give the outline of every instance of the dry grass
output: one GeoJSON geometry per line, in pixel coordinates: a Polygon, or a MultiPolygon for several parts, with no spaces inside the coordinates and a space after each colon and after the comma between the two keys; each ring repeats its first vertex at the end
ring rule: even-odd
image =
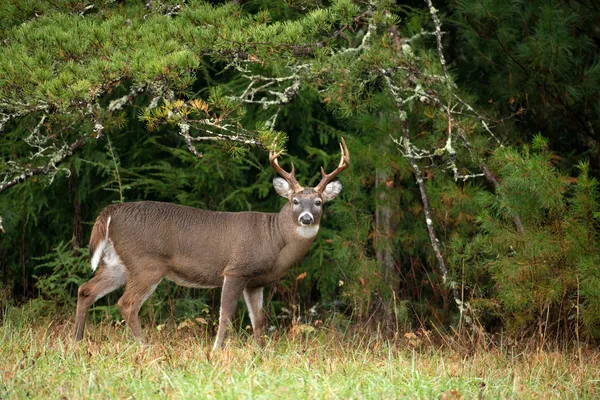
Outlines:
{"type": "Polygon", "coordinates": [[[287,399],[306,398],[524,398],[597,398],[600,394],[600,354],[588,349],[582,362],[572,352],[514,352],[509,348],[466,352],[437,347],[404,339],[394,342],[366,333],[341,334],[324,328],[310,332],[289,332],[280,339],[272,340],[265,349],[259,349],[250,341],[234,338],[222,352],[211,356],[209,339],[197,325],[179,330],[172,326],[150,332],[150,347],[134,343],[125,327],[108,324],[89,324],[86,339],[80,343],[73,342],[73,323],[38,323],[34,326],[5,320],[0,329],[0,398],[283,398],[287,399]]]}

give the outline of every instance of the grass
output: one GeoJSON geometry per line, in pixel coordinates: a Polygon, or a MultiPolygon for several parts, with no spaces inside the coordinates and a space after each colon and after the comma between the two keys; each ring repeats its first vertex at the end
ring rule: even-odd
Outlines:
{"type": "Polygon", "coordinates": [[[509,348],[497,348],[492,350],[461,351],[416,342],[414,338],[391,341],[379,338],[372,332],[342,334],[326,328],[291,331],[273,340],[262,350],[235,334],[223,352],[211,355],[209,339],[197,325],[180,329],[170,325],[159,331],[146,329],[151,345],[143,346],[133,341],[125,327],[109,323],[88,324],[85,340],[77,344],[73,340],[73,322],[38,322],[32,325],[6,319],[0,329],[0,398],[16,399],[27,398],[100,398],[174,398],[323,399],[418,398],[426,399],[491,398],[597,398],[600,394],[600,354],[586,349],[583,362],[574,353],[557,351],[516,352],[509,348]]]}

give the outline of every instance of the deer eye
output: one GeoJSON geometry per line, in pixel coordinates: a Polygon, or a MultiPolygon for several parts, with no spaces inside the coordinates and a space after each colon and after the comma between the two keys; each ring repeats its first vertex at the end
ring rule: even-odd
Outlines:
{"type": "Polygon", "coordinates": [[[299,200],[295,198],[293,200],[293,204],[296,205],[298,205],[299,204],[299,200]]]}
{"type": "Polygon", "coordinates": [[[321,206],[322,204],[322,200],[320,199],[316,199],[314,204],[317,206],[321,206]]]}

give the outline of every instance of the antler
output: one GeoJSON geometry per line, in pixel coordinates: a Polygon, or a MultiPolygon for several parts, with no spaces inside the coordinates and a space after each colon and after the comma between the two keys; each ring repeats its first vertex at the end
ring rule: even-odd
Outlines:
{"type": "Polygon", "coordinates": [[[328,183],[330,183],[335,177],[337,175],[345,169],[347,168],[350,162],[350,155],[344,139],[342,136],[340,145],[341,157],[340,162],[337,168],[332,172],[330,174],[326,174],[322,166],[321,169],[322,179],[318,185],[313,189],[319,193],[324,190],[328,183]]]}
{"type": "Polygon", "coordinates": [[[279,154],[272,151],[270,151],[269,156],[270,163],[274,170],[290,184],[294,192],[298,192],[304,189],[298,182],[295,177],[295,168],[292,162],[291,167],[291,172],[287,172],[280,167],[278,163],[277,158],[279,154]]]}

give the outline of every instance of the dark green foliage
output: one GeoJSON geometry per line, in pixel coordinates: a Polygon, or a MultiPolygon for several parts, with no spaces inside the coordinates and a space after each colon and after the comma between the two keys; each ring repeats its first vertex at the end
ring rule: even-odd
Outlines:
{"type": "Polygon", "coordinates": [[[498,315],[509,330],[520,335],[528,335],[534,332],[543,337],[547,334],[566,335],[568,340],[580,318],[587,334],[596,337],[600,334],[598,299],[598,272],[597,265],[600,255],[597,245],[598,233],[599,186],[597,180],[589,176],[589,164],[584,162],[578,164],[579,176],[572,179],[561,174],[552,164],[553,156],[549,150],[547,140],[538,135],[534,140],[531,149],[527,146],[521,151],[510,149],[498,150],[493,159],[502,182],[496,194],[482,193],[478,198],[481,209],[478,219],[479,231],[472,243],[456,247],[463,254],[456,257],[471,276],[490,274],[491,282],[480,279],[480,287],[473,286],[475,299],[473,305],[482,312],[498,315]],[[513,222],[514,215],[519,215],[524,225],[524,233],[519,233],[513,222]]]}
{"type": "Polygon", "coordinates": [[[89,263],[86,249],[74,253],[69,243],[61,242],[54,248],[52,252],[45,256],[35,260],[37,264],[34,269],[34,278],[36,278],[36,288],[41,298],[54,301],[56,305],[63,306],[67,305],[72,307],[75,305],[77,292],[78,287],[87,281],[86,277],[88,274],[89,263]]]}
{"type": "MultiPolygon", "coordinates": [[[[352,156],[351,168],[339,176],[344,188],[340,197],[326,206],[321,231],[306,259],[264,295],[275,316],[286,306],[294,318],[310,320],[310,308],[339,313],[332,320],[350,317],[397,328],[459,325],[459,315],[452,288],[456,286],[484,325],[493,330],[502,324],[517,334],[558,332],[569,340],[581,324],[589,336],[600,336],[600,302],[598,298],[598,190],[593,161],[579,164],[575,179],[568,161],[596,148],[581,144],[594,136],[585,126],[596,130],[598,67],[592,21],[596,12],[583,12],[585,2],[547,4],[542,2],[458,1],[448,6],[434,3],[457,24],[443,36],[447,52],[457,56],[447,83],[436,49],[429,11],[383,1],[374,4],[341,0],[324,5],[319,2],[254,1],[218,4],[195,1],[129,2],[97,1],[83,13],[81,2],[10,2],[0,7],[5,40],[0,46],[0,116],[11,115],[0,135],[0,176],[7,181],[26,170],[53,161],[55,156],[85,134],[85,146],[48,171],[0,193],[0,213],[6,233],[0,233],[1,301],[37,298],[41,308],[53,303],[72,311],[77,286],[91,276],[84,248],[96,214],[110,203],[143,200],[165,201],[213,210],[277,212],[284,202],[273,192],[267,150],[288,151],[280,158],[284,168],[294,161],[300,183],[314,186],[320,179],[320,166],[332,171],[339,161],[337,141],[345,136],[352,156]],[[431,247],[422,198],[402,139],[406,131],[423,175],[435,231],[451,273],[445,276],[431,247]],[[537,136],[530,147],[518,147],[526,134],[542,129],[550,143],[537,136]],[[502,118],[516,112],[526,127],[488,117],[498,113],[502,118]],[[497,177],[499,187],[480,176],[486,164],[497,177]],[[515,217],[523,221],[523,234],[514,227],[515,217]],[[185,133],[208,140],[186,142],[185,133]],[[517,146],[498,149],[499,139],[517,146]],[[237,134],[253,146],[230,139],[237,134]],[[262,86],[253,98],[242,95],[262,86]],[[459,98],[476,107],[469,110],[459,98]],[[559,157],[549,150],[560,147],[559,157]]],[[[211,318],[218,301],[218,291],[188,290],[163,282],[142,312],[159,324],[168,319],[211,318]]],[[[97,304],[95,316],[119,318],[115,293],[97,304]]]]}
{"type": "Polygon", "coordinates": [[[600,10],[596,2],[587,0],[570,2],[554,0],[527,1],[523,0],[500,1],[496,0],[458,0],[452,4],[458,34],[457,59],[462,81],[476,90],[482,101],[492,101],[503,114],[517,113],[518,120],[522,120],[520,140],[525,132],[530,139],[540,129],[551,140],[550,147],[568,156],[564,166],[570,168],[582,154],[588,155],[594,165],[598,166],[598,130],[600,126],[600,111],[598,99],[600,84],[600,60],[597,55],[600,37],[596,28],[600,10]]]}

